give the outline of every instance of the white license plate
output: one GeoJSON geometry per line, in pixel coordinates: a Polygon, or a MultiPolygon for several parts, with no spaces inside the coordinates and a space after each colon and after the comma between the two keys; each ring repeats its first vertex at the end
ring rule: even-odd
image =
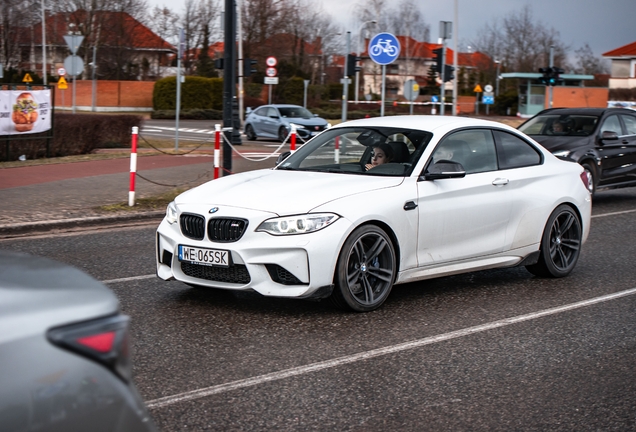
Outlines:
{"type": "Polygon", "coordinates": [[[194,247],[183,245],[178,245],[178,255],[179,261],[182,261],[200,265],[229,267],[229,251],[194,247]]]}

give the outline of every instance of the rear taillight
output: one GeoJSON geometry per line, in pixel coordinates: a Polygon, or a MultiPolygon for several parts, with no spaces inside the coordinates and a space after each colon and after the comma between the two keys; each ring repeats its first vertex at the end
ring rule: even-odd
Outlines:
{"type": "Polygon", "coordinates": [[[56,328],[48,330],[47,337],[52,343],[63,348],[74,352],[101,363],[127,382],[131,381],[131,369],[129,339],[129,317],[124,315],[118,315],[56,328]]]}
{"type": "Polygon", "coordinates": [[[590,190],[590,179],[589,174],[587,170],[585,170],[580,174],[580,178],[586,188],[586,189],[590,190]]]}

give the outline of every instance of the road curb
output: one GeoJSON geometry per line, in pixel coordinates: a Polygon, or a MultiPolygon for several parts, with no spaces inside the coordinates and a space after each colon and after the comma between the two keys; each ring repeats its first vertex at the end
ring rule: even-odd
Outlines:
{"type": "Polygon", "coordinates": [[[0,239],[38,234],[54,231],[68,231],[76,229],[99,227],[107,227],[115,225],[130,224],[134,224],[156,220],[158,224],[165,215],[165,211],[138,212],[103,216],[94,216],[82,218],[77,218],[57,220],[39,221],[5,225],[0,225],[0,239]]]}

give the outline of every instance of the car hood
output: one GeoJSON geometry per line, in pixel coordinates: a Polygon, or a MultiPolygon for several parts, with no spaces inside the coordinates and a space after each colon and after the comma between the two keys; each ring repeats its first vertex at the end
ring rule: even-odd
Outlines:
{"type": "Polygon", "coordinates": [[[369,191],[398,186],[404,181],[404,177],[389,177],[305,172],[267,169],[240,173],[211,181],[178,196],[175,200],[176,204],[206,204],[212,206],[230,206],[274,213],[278,215],[300,214],[309,212],[313,209],[328,202],[369,191]]]}
{"type": "Polygon", "coordinates": [[[323,126],[327,124],[327,121],[321,118],[317,117],[310,118],[294,117],[285,117],[282,119],[290,123],[293,123],[305,126],[323,126]]]}
{"type": "Polygon", "coordinates": [[[556,136],[534,135],[529,136],[536,141],[549,151],[554,152],[562,150],[573,150],[582,147],[590,146],[593,138],[590,136],[586,137],[578,136],[556,136]]]}

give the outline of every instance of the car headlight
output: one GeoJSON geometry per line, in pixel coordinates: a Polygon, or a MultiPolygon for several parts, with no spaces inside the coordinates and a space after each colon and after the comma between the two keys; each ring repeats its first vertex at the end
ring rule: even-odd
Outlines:
{"type": "Polygon", "coordinates": [[[178,214],[176,205],[174,201],[173,201],[168,204],[168,205],[166,209],[166,219],[168,223],[173,224],[177,222],[178,218],[178,214]]]}
{"type": "Polygon", "coordinates": [[[320,214],[315,214],[288,216],[273,218],[265,221],[260,224],[256,231],[265,232],[274,235],[289,235],[309,233],[320,230],[328,226],[337,220],[340,216],[330,213],[324,213],[320,214]]]}
{"type": "Polygon", "coordinates": [[[557,157],[568,157],[571,153],[571,151],[567,150],[563,150],[559,151],[553,152],[553,155],[557,157]]]}
{"type": "Polygon", "coordinates": [[[327,129],[332,127],[331,123],[328,122],[326,126],[327,129]]]}
{"type": "Polygon", "coordinates": [[[297,130],[300,129],[304,129],[305,127],[305,126],[293,123],[290,123],[290,128],[293,127],[297,130]]]}

